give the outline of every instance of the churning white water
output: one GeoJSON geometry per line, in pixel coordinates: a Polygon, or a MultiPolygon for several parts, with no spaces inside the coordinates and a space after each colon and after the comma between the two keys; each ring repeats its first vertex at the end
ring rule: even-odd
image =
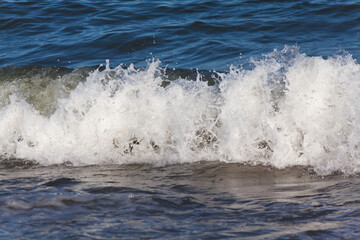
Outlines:
{"type": "Polygon", "coordinates": [[[25,91],[18,89],[21,84],[1,83],[0,138],[0,153],[2,158],[13,158],[33,160],[44,165],[59,164],[68,162],[74,165],[144,163],[160,165],[177,163],[215,160],[256,164],[267,164],[280,168],[297,165],[313,167],[319,174],[328,174],[335,171],[340,171],[346,174],[355,174],[360,172],[360,66],[348,53],[325,59],[321,57],[311,57],[300,53],[296,47],[286,47],[281,51],[275,51],[259,60],[251,61],[252,67],[246,69],[231,67],[228,73],[214,73],[215,85],[211,86],[198,75],[197,81],[180,78],[169,81],[159,61],[150,62],[146,69],[140,70],[131,65],[127,68],[118,67],[111,69],[108,63],[104,71],[94,70],[84,82],[78,81],[76,88],[65,91],[61,84],[65,77],[50,83],[37,99],[32,101],[24,92],[36,91],[30,84],[25,91]]]}

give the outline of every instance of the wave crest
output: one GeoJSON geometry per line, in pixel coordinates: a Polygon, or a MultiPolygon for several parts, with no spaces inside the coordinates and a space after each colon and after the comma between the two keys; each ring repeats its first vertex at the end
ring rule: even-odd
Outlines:
{"type": "MultiPolygon", "coordinates": [[[[3,159],[30,159],[44,165],[69,162],[75,165],[104,164],[111,163],[121,164],[143,162],[162,165],[166,164],[212,160],[258,164],[268,164],[281,168],[298,165],[311,166],[320,174],[329,174],[335,171],[341,171],[346,174],[355,174],[359,172],[360,120],[360,110],[357,103],[360,95],[360,67],[348,53],[327,58],[311,57],[301,53],[296,47],[286,47],[281,51],[275,51],[251,62],[248,69],[231,67],[228,73],[210,73],[211,77],[198,73],[195,79],[170,75],[168,69],[160,68],[160,61],[153,61],[144,69],[137,69],[132,65],[127,68],[119,66],[111,70],[108,63],[104,69],[97,69],[90,73],[86,80],[80,79],[62,94],[50,94],[50,100],[43,97],[39,100],[29,101],[24,92],[11,90],[11,83],[3,87],[9,93],[2,96],[3,107],[0,111],[0,151],[3,159]],[[52,111],[38,111],[36,101],[50,102],[54,98],[52,111]],[[4,101],[9,96],[10,101],[4,101]]],[[[50,85],[57,81],[50,81],[50,85]]]]}

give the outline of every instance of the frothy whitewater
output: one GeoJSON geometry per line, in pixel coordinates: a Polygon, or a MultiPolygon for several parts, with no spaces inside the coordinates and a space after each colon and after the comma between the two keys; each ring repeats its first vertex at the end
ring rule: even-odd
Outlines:
{"type": "Polygon", "coordinates": [[[138,69],[133,66],[110,68],[108,62],[105,68],[93,70],[85,80],[79,77],[79,72],[75,70],[51,81],[38,75],[35,80],[30,77],[16,77],[1,81],[0,98],[0,159],[24,159],[47,165],[68,163],[75,165],[147,163],[158,165],[202,161],[219,161],[269,165],[280,168],[299,165],[312,167],[318,174],[325,175],[337,171],[347,174],[357,174],[360,170],[360,65],[347,53],[327,58],[310,56],[302,53],[295,47],[286,47],[281,51],[275,51],[256,60],[251,60],[247,67],[231,67],[227,73],[210,73],[213,84],[209,84],[199,72],[195,80],[179,76],[171,80],[165,68],[160,66],[160,61],[151,61],[145,69],[138,69]]]}

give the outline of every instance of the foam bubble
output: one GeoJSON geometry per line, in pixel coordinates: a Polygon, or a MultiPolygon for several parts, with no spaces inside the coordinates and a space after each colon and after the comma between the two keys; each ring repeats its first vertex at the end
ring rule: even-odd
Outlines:
{"type": "Polygon", "coordinates": [[[161,165],[205,160],[210,161],[217,160],[231,162],[248,162],[254,164],[268,164],[281,168],[298,165],[313,167],[320,174],[328,174],[334,171],[341,171],[347,174],[355,174],[359,172],[359,143],[360,110],[357,103],[360,95],[360,67],[350,55],[345,54],[325,59],[321,57],[310,57],[300,53],[296,47],[286,47],[281,51],[275,51],[252,63],[253,67],[249,69],[231,67],[229,73],[217,73],[220,83],[210,86],[198,76],[196,81],[180,78],[169,81],[158,60],[149,63],[146,69],[140,70],[131,65],[127,69],[120,67],[110,69],[108,61],[104,71],[94,70],[84,82],[80,81],[75,89],[69,89],[67,95],[57,96],[54,112],[47,115],[39,111],[19,94],[11,94],[10,100],[0,111],[0,151],[3,158],[13,158],[34,160],[44,165],[70,162],[74,165],[105,164],[110,163],[122,164],[143,162],[161,165]]]}

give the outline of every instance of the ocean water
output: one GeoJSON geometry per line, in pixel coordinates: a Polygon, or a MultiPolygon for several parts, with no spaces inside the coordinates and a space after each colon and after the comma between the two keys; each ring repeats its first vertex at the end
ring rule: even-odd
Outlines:
{"type": "Polygon", "coordinates": [[[192,1],[82,1],[0,1],[0,239],[106,239],[110,238],[137,239],[241,239],[330,239],[334,238],[355,239],[360,236],[360,178],[360,3],[356,1],[192,1]]]}

